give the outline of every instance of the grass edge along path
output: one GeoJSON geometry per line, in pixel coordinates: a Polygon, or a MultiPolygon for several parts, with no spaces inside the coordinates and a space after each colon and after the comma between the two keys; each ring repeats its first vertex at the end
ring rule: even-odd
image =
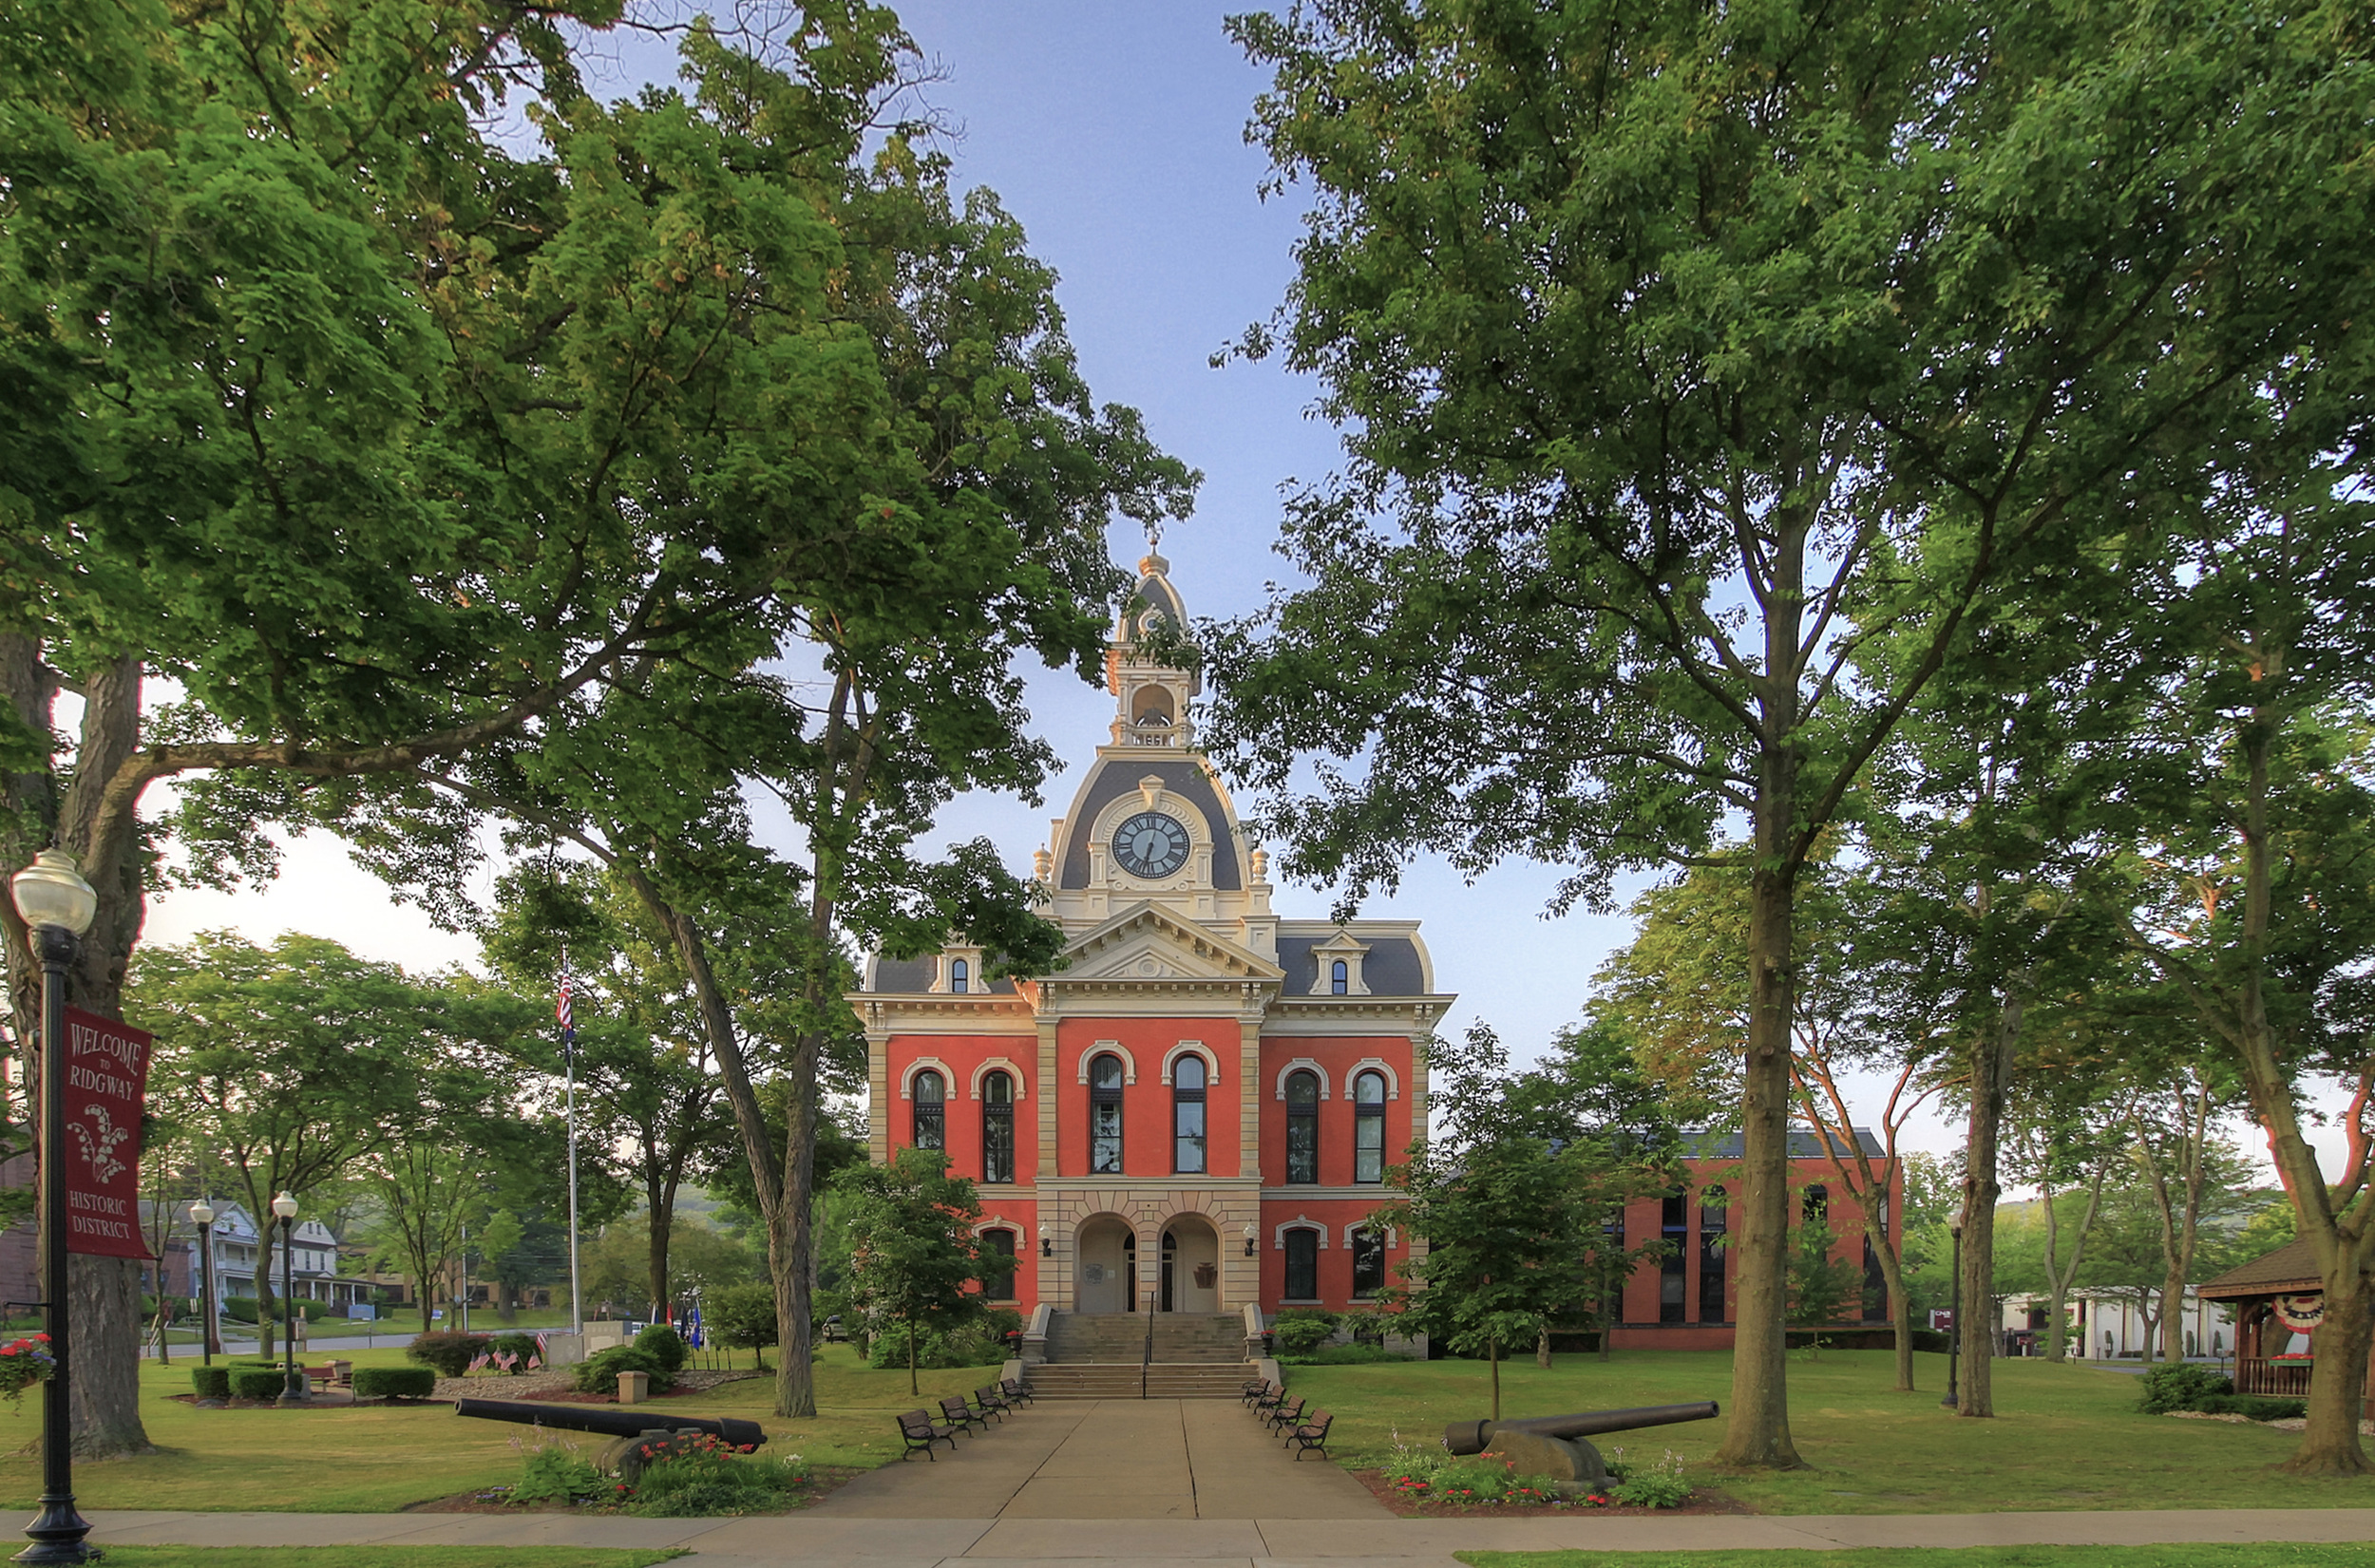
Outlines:
{"type": "Polygon", "coordinates": [[[598,1548],[498,1545],[354,1545],[277,1547],[201,1547],[176,1545],[110,1544],[104,1548],[104,1560],[113,1568],[649,1568],[685,1554],[677,1548],[598,1548]]]}
{"type": "Polygon", "coordinates": [[[1452,1556],[1473,1568],[2375,1568],[2375,1545],[2296,1542],[2248,1544],[2223,1541],[2124,1545],[2052,1545],[1721,1550],[1602,1552],[1579,1550],[1530,1552],[1456,1551],[1452,1556]]]}
{"type": "MultiPolygon", "coordinates": [[[[1995,1363],[1996,1418],[1966,1419],[1939,1407],[1946,1357],[1916,1355],[1918,1392],[1894,1391],[1891,1351],[1825,1351],[1814,1360],[1794,1351],[1790,1368],[1792,1433],[1806,1470],[1730,1472],[1710,1464],[1727,1423],[1720,1419],[1606,1435],[1593,1441],[1606,1457],[1653,1465],[1671,1451],[1691,1484],[1720,1491],[1761,1515],[1899,1515],[2180,1509],[2375,1507],[2375,1478],[2294,1477],[2274,1468],[2298,1446],[2299,1435],[2248,1424],[2177,1420],[2138,1411],[2139,1380],[2126,1373],[2017,1357],[1995,1363]]],[[[1484,1362],[1443,1361],[1291,1369],[1288,1390],[1336,1413],[1330,1451],[1346,1469],[1390,1465],[1402,1447],[1434,1448],[1449,1422],[1485,1418],[1492,1408],[1484,1362]]],[[[1628,1351],[1605,1363],[1586,1355],[1561,1356],[1548,1372],[1524,1358],[1500,1368],[1506,1419],[1700,1401],[1720,1395],[1731,1370],[1728,1351],[1628,1351]]]]}

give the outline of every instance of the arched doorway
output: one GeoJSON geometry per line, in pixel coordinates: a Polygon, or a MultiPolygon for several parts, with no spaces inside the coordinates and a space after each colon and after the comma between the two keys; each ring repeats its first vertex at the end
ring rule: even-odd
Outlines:
{"type": "Polygon", "coordinates": [[[1210,1313],[1220,1312],[1219,1263],[1219,1237],[1209,1220],[1198,1216],[1181,1216],[1172,1219],[1162,1233],[1159,1309],[1166,1312],[1210,1313]]]}
{"type": "Polygon", "coordinates": [[[1114,1214],[1098,1214],[1083,1219],[1075,1232],[1074,1310],[1082,1313],[1116,1313],[1133,1311],[1137,1293],[1136,1236],[1129,1221],[1114,1214]]]}

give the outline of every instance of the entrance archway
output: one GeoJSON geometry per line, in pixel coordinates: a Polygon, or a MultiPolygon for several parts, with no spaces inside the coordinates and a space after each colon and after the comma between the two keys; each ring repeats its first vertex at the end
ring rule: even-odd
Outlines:
{"type": "Polygon", "coordinates": [[[1208,1219],[1199,1216],[1180,1216],[1170,1220],[1162,1234],[1159,1309],[1166,1312],[1211,1313],[1221,1311],[1219,1235],[1208,1219]]]}
{"type": "Polygon", "coordinates": [[[1080,1222],[1075,1232],[1074,1310],[1082,1313],[1120,1313],[1133,1311],[1137,1293],[1136,1236],[1131,1225],[1121,1217],[1108,1213],[1089,1217],[1080,1222]]]}

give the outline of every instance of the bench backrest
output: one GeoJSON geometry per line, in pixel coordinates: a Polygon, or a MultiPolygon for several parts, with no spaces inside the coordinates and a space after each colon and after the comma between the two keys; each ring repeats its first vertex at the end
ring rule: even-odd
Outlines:
{"type": "Polygon", "coordinates": [[[943,1413],[954,1419],[961,1420],[972,1414],[961,1396],[942,1397],[940,1402],[943,1413]]]}
{"type": "Polygon", "coordinates": [[[930,1432],[934,1425],[927,1411],[921,1408],[899,1415],[898,1420],[902,1430],[910,1435],[922,1435],[930,1432]]]}
{"type": "Polygon", "coordinates": [[[1332,1413],[1322,1409],[1315,1412],[1312,1420],[1300,1428],[1305,1434],[1315,1436],[1324,1435],[1333,1419],[1332,1413]]]}

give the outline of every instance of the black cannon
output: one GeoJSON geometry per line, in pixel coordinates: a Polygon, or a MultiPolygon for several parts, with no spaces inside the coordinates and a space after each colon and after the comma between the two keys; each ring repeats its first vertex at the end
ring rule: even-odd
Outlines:
{"type": "Polygon", "coordinates": [[[676,1415],[655,1408],[651,1410],[547,1403],[463,1398],[455,1402],[456,1415],[592,1433],[613,1438],[636,1438],[649,1430],[696,1430],[737,1447],[753,1447],[769,1441],[757,1423],[738,1418],[703,1418],[676,1415]]]}
{"type": "Polygon", "coordinates": [[[1512,1421],[1456,1422],[1446,1427],[1444,1445],[1455,1455],[1492,1454],[1511,1461],[1521,1474],[1542,1476],[1590,1491],[1609,1483],[1605,1463],[1587,1438],[1667,1425],[1709,1419],[1720,1414],[1717,1402],[1708,1402],[1591,1412],[1512,1421]]]}

